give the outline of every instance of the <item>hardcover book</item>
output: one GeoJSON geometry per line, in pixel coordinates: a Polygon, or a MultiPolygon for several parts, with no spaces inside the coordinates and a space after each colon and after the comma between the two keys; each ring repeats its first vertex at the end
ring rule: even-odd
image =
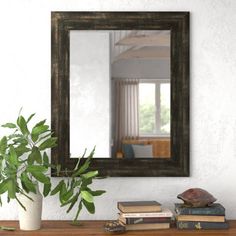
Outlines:
{"type": "Polygon", "coordinates": [[[194,229],[198,230],[205,229],[227,229],[229,228],[229,224],[226,222],[190,222],[192,221],[185,222],[181,221],[177,221],[176,224],[177,228],[180,229],[190,229],[190,230],[194,229]]]}
{"type": "Polygon", "coordinates": [[[162,229],[168,229],[170,228],[170,224],[168,223],[157,223],[153,224],[137,224],[125,225],[126,230],[147,230],[162,229]]]}
{"type": "Polygon", "coordinates": [[[172,217],[173,215],[173,214],[169,209],[165,208],[162,208],[164,209],[160,212],[150,212],[134,213],[122,213],[121,211],[120,215],[121,217],[126,218],[138,218],[155,217],[172,217]]]}
{"type": "Polygon", "coordinates": [[[177,220],[180,221],[192,221],[196,222],[200,221],[205,222],[225,222],[225,216],[215,216],[199,215],[180,215],[176,216],[177,220]]]}
{"type": "Polygon", "coordinates": [[[150,212],[160,212],[161,210],[161,204],[155,201],[129,201],[127,202],[118,202],[117,206],[120,211],[124,213],[133,213],[150,212]]]}
{"type": "Polygon", "coordinates": [[[137,224],[154,223],[170,223],[171,221],[171,217],[150,217],[142,218],[144,217],[136,218],[127,218],[119,217],[119,221],[123,223],[124,224],[137,224]]]}
{"type": "Polygon", "coordinates": [[[197,207],[187,207],[183,204],[179,203],[175,203],[175,210],[177,214],[182,215],[225,215],[225,209],[221,204],[217,203],[212,204],[211,206],[205,207],[195,208],[197,207]]]}

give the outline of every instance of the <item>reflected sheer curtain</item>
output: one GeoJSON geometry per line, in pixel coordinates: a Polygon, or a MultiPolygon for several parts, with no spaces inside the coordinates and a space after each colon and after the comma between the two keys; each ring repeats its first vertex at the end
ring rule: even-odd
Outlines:
{"type": "Polygon", "coordinates": [[[115,99],[114,104],[115,104],[114,129],[114,148],[115,154],[121,150],[121,143],[122,139],[137,139],[139,135],[139,120],[138,111],[139,89],[139,79],[133,79],[129,78],[125,79],[117,78],[113,78],[114,91],[115,95],[115,99]]]}

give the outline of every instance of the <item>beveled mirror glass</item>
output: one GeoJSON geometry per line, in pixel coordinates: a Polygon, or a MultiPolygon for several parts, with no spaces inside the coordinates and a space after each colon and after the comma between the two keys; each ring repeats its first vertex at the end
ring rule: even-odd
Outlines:
{"type": "Polygon", "coordinates": [[[76,160],[72,158],[81,156],[85,148],[91,150],[96,144],[95,158],[91,168],[98,169],[102,175],[117,176],[189,176],[189,50],[189,12],[183,12],[58,12],[52,12],[52,128],[59,139],[59,145],[52,150],[52,162],[61,164],[63,168],[70,168],[76,160]]]}

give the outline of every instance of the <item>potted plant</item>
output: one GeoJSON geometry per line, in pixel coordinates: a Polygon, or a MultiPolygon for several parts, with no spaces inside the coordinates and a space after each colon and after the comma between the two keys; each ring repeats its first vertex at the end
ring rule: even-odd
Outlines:
{"type": "Polygon", "coordinates": [[[73,170],[65,170],[65,173],[71,178],[62,179],[52,191],[51,177],[47,176],[50,167],[56,170],[59,177],[60,173],[60,166],[52,166],[49,161],[47,151],[56,145],[57,137],[52,137],[52,133],[47,124],[45,119],[41,121],[29,128],[29,123],[35,114],[30,115],[26,120],[20,113],[15,123],[7,123],[1,126],[10,129],[11,133],[0,138],[0,204],[2,204],[1,197],[2,194],[7,194],[8,203],[15,198],[19,205],[19,213],[20,229],[25,230],[35,230],[40,228],[41,224],[42,202],[42,196],[39,190],[38,182],[43,186],[43,196],[58,194],[61,206],[69,206],[67,213],[78,203],[76,214],[73,222],[76,223],[80,212],[83,206],[92,214],[96,211],[93,201],[94,196],[102,195],[105,191],[101,190],[93,191],[89,186],[98,175],[98,171],[88,171],[95,149],[94,148],[82,166],[79,161],[86,155],[86,150],[82,158],[78,158],[78,162],[73,170]]]}
{"type": "Polygon", "coordinates": [[[15,123],[7,123],[1,126],[3,127],[11,129],[11,133],[5,136],[0,139],[0,202],[2,205],[1,196],[2,194],[7,193],[8,202],[15,199],[21,207],[19,209],[19,214],[20,228],[24,230],[35,230],[40,228],[41,223],[42,201],[42,196],[39,190],[38,182],[43,184],[43,194],[45,198],[50,193],[51,187],[51,181],[47,174],[50,167],[49,160],[47,153],[47,150],[55,146],[57,138],[52,136],[52,132],[49,130],[49,126],[45,124],[46,120],[41,121],[32,126],[31,131],[29,128],[29,123],[35,114],[32,114],[27,120],[21,115],[19,115],[15,123]]]}

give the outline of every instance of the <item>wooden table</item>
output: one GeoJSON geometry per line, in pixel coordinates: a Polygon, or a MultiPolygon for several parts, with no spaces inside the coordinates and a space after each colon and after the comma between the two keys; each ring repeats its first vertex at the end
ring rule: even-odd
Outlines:
{"type": "MultiPolygon", "coordinates": [[[[27,235],[36,236],[58,236],[56,235],[63,236],[61,235],[68,236],[72,235],[83,236],[102,236],[113,235],[108,233],[104,232],[103,227],[105,221],[81,221],[82,225],[80,227],[71,225],[69,221],[43,221],[41,230],[34,231],[23,231],[19,230],[18,221],[0,221],[0,226],[10,226],[18,228],[16,231],[0,231],[0,236],[15,235],[20,235],[29,236],[27,235]]],[[[162,230],[138,231],[128,231],[122,235],[157,236],[201,236],[236,236],[236,220],[234,221],[229,221],[230,225],[230,229],[226,230],[178,230],[174,228],[162,230]]]]}

